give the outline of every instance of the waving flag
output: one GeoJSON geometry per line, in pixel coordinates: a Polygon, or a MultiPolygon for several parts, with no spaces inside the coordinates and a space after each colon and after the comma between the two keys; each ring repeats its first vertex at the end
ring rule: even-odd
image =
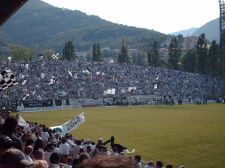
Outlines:
{"type": "Polygon", "coordinates": [[[0,91],[5,90],[9,87],[14,86],[12,85],[17,85],[18,83],[16,80],[14,75],[10,69],[5,69],[7,70],[2,70],[0,76],[0,91]]]}

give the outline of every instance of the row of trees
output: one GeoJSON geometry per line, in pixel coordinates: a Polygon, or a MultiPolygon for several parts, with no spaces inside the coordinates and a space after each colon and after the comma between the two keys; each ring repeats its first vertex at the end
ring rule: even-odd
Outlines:
{"type": "Polygon", "coordinates": [[[211,43],[208,43],[205,37],[205,34],[201,34],[198,38],[197,44],[194,48],[186,50],[184,53],[182,52],[178,42],[176,38],[172,38],[169,48],[169,56],[168,63],[171,69],[179,69],[190,72],[195,72],[208,75],[219,76],[220,66],[220,48],[216,41],[212,41],[211,43]]]}
{"type": "MultiPolygon", "coordinates": [[[[67,60],[77,60],[78,58],[75,53],[75,48],[72,42],[70,41],[68,41],[65,45],[63,49],[62,55],[57,54],[53,49],[43,49],[41,50],[41,54],[38,55],[39,59],[43,59],[50,60],[54,59],[67,60]]],[[[30,61],[35,59],[35,54],[33,50],[27,47],[23,46],[22,46],[15,45],[11,46],[11,56],[7,58],[13,61],[30,61]]]]}
{"type": "MultiPolygon", "coordinates": [[[[220,60],[219,45],[214,40],[210,45],[205,38],[205,34],[201,34],[198,38],[197,43],[194,48],[186,49],[183,48],[182,45],[183,40],[182,40],[181,36],[173,37],[170,42],[168,49],[168,60],[166,61],[161,58],[159,51],[159,42],[154,41],[151,47],[147,53],[147,63],[149,66],[160,67],[164,67],[173,69],[178,70],[184,70],[184,71],[204,74],[216,76],[219,76],[220,68],[220,60]]],[[[127,40],[123,39],[121,45],[120,53],[117,59],[118,63],[131,63],[130,59],[128,55],[128,49],[127,40]]],[[[137,59],[133,59],[133,63],[139,63],[143,64],[144,61],[137,61],[137,59]]],[[[139,59],[145,59],[143,53],[142,57],[137,58],[139,59]]]]}
{"type": "MultiPolygon", "coordinates": [[[[159,42],[153,41],[149,48],[147,52],[143,50],[139,50],[131,57],[128,51],[128,41],[125,37],[122,40],[119,53],[117,59],[117,63],[133,64],[154,66],[155,67],[164,67],[173,69],[178,70],[182,70],[190,72],[194,72],[216,76],[220,75],[219,74],[220,60],[219,45],[214,40],[210,45],[205,38],[205,34],[201,34],[198,38],[196,46],[187,50],[183,48],[182,45],[182,36],[173,37],[170,42],[168,49],[168,60],[163,60],[159,52],[159,42]]],[[[43,49],[41,54],[43,58],[49,60],[54,59],[69,60],[78,60],[73,43],[69,40],[65,45],[63,49],[62,55],[55,54],[54,50],[50,49],[43,49]]],[[[12,46],[11,50],[12,60],[33,60],[35,54],[32,50],[23,46],[12,46]]],[[[95,62],[100,62],[103,60],[103,56],[100,44],[96,43],[92,45],[92,51],[91,60],[95,62]]]]}

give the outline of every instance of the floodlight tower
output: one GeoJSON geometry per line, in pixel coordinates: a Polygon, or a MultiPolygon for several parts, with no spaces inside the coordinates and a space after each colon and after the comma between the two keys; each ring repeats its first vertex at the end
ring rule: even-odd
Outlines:
{"type": "Polygon", "coordinates": [[[225,0],[219,0],[220,16],[219,20],[220,26],[220,56],[221,64],[221,68],[220,72],[221,72],[222,91],[221,96],[225,96],[225,0]]]}

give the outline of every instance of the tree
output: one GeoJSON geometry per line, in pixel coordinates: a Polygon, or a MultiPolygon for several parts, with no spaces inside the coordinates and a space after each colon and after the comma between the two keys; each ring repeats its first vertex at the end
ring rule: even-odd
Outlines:
{"type": "Polygon", "coordinates": [[[177,40],[179,49],[183,48],[182,47],[183,41],[184,43],[184,38],[182,34],[179,34],[176,38],[177,40]]]}
{"type": "Polygon", "coordinates": [[[137,53],[136,51],[132,58],[133,62],[133,64],[138,65],[140,65],[145,66],[147,63],[147,56],[146,52],[145,52],[142,50],[137,50],[137,53]]]}
{"type": "Polygon", "coordinates": [[[128,42],[126,38],[123,38],[122,40],[120,52],[118,57],[117,60],[118,63],[126,63],[126,64],[130,63],[128,52],[128,42]]]}
{"type": "Polygon", "coordinates": [[[159,48],[159,43],[156,41],[154,41],[153,44],[152,49],[148,54],[148,65],[156,67],[159,67],[161,63],[161,61],[159,55],[159,50],[158,52],[159,48]]]}
{"type": "Polygon", "coordinates": [[[95,62],[101,62],[102,61],[102,57],[101,48],[99,44],[97,43],[95,43],[92,48],[92,60],[95,62]]]}
{"type": "Polygon", "coordinates": [[[43,56],[43,58],[49,60],[53,60],[53,59],[52,55],[55,53],[53,49],[42,49],[41,52],[43,56]]]}
{"type": "Polygon", "coordinates": [[[64,49],[63,50],[63,59],[68,60],[77,60],[76,54],[75,53],[75,49],[73,43],[70,41],[68,41],[65,45],[64,49]]]}
{"type": "Polygon", "coordinates": [[[220,59],[219,55],[220,55],[219,53],[220,49],[218,43],[217,45],[215,40],[213,40],[209,49],[208,57],[209,57],[210,70],[210,74],[214,76],[218,76],[219,75],[220,63],[220,59]]]}
{"type": "Polygon", "coordinates": [[[182,60],[183,70],[189,72],[195,72],[196,70],[196,52],[193,48],[191,51],[191,49],[189,50],[185,53],[183,58],[182,60]]]}
{"type": "Polygon", "coordinates": [[[34,55],[35,55],[33,50],[24,46],[15,46],[15,45],[11,47],[12,60],[22,61],[20,60],[26,61],[30,61],[34,59],[34,55]]]}
{"type": "Polygon", "coordinates": [[[207,51],[208,53],[206,38],[205,39],[205,35],[203,32],[199,37],[197,43],[197,69],[199,73],[206,74],[209,72],[209,61],[207,51]]]}
{"type": "Polygon", "coordinates": [[[169,46],[169,56],[168,63],[170,68],[177,70],[178,68],[178,64],[180,57],[181,54],[180,49],[178,45],[178,42],[175,36],[174,38],[172,38],[170,43],[169,46]]]}

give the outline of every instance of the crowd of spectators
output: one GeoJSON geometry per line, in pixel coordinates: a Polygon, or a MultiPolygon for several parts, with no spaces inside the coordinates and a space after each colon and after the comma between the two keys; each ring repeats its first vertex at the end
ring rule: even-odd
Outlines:
{"type": "Polygon", "coordinates": [[[36,61],[24,63],[14,62],[0,62],[0,68],[8,68],[12,70],[19,84],[0,92],[0,100],[6,100],[19,101],[28,100],[48,100],[71,99],[96,99],[106,97],[110,95],[116,97],[127,97],[135,95],[147,95],[164,96],[177,97],[190,96],[192,97],[205,95],[211,97],[216,97],[220,91],[220,83],[216,78],[209,76],[175,70],[133,65],[88,62],[80,63],[72,61],[36,61]]]}
{"type": "MultiPolygon", "coordinates": [[[[19,84],[9,88],[0,92],[0,101],[11,101],[48,100],[71,99],[98,99],[113,96],[113,102],[117,102],[118,99],[122,99],[118,102],[126,102],[126,98],[130,96],[138,96],[147,95],[164,97],[168,104],[172,103],[173,97],[178,97],[182,105],[182,96],[190,97],[201,96],[216,97],[220,91],[220,81],[214,77],[192,73],[159,68],[131,65],[104,63],[90,63],[92,62],[79,63],[71,61],[45,61],[36,61],[23,63],[15,62],[1,62],[0,67],[6,69],[8,68],[12,70],[19,84]]],[[[117,167],[138,168],[142,167],[149,168],[159,168],[164,167],[169,168],[174,167],[161,161],[150,161],[144,164],[141,159],[141,155],[136,155],[133,157],[128,157],[125,151],[119,149],[124,149],[122,145],[118,144],[114,144],[114,137],[105,142],[100,137],[96,142],[88,139],[78,139],[70,134],[62,135],[54,130],[49,129],[47,126],[35,123],[29,123],[29,126],[19,126],[15,118],[9,117],[8,113],[2,112],[1,116],[4,121],[0,128],[0,167],[33,167],[46,168],[57,167],[68,168],[77,167],[84,168],[93,166],[101,168],[113,166],[117,167]],[[110,142],[111,148],[105,145],[110,142]]]]}
{"type": "Polygon", "coordinates": [[[113,136],[108,140],[105,143],[101,137],[96,142],[89,139],[78,139],[70,134],[63,135],[58,132],[47,127],[47,126],[36,123],[31,123],[21,126],[16,117],[9,116],[0,127],[0,167],[3,168],[77,168],[142,168],[140,167],[149,168],[163,168],[163,166],[167,168],[173,168],[172,164],[165,164],[161,161],[150,161],[147,163],[143,164],[141,157],[141,155],[128,156],[125,149],[128,149],[120,144],[114,143],[115,139],[113,136]],[[106,146],[109,142],[111,148],[106,146]]]}

